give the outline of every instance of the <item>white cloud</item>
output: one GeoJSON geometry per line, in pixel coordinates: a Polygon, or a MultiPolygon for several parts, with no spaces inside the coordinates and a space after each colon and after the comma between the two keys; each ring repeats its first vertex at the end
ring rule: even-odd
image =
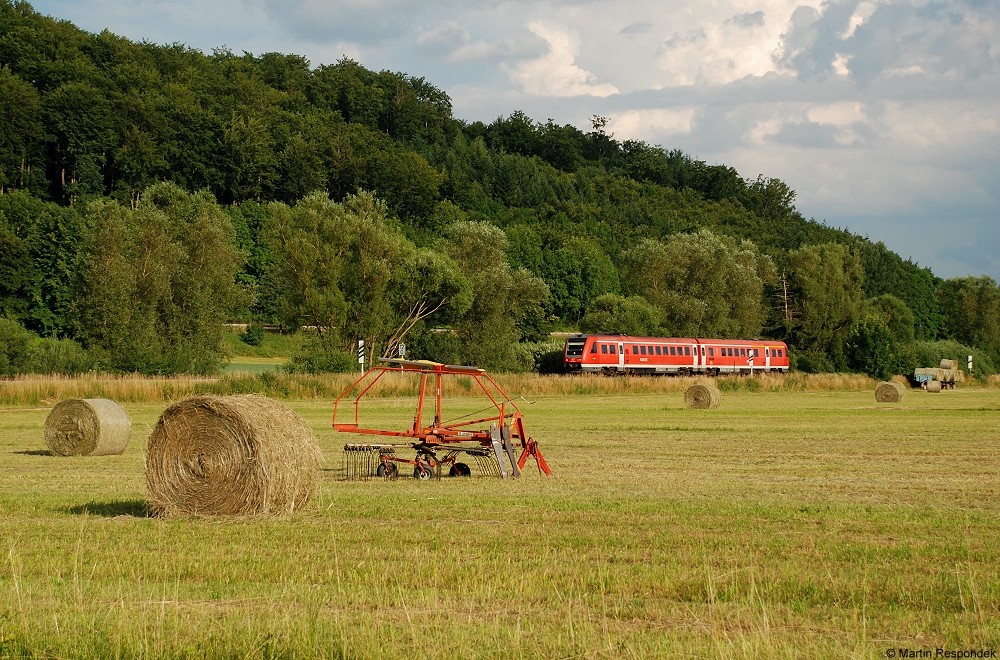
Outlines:
{"type": "Polygon", "coordinates": [[[690,107],[679,109],[658,109],[629,111],[614,117],[608,126],[608,130],[619,140],[626,140],[633,139],[642,140],[652,132],[663,137],[686,135],[692,131],[695,114],[695,109],[690,107]]]}
{"type": "Polygon", "coordinates": [[[529,30],[548,44],[548,51],[543,57],[527,60],[513,65],[501,64],[502,68],[517,85],[526,93],[539,96],[557,96],[566,97],[587,95],[601,97],[617,94],[618,90],[614,85],[598,82],[593,74],[578,66],[575,61],[579,51],[579,42],[569,31],[550,26],[538,21],[533,21],[528,24],[529,30]]]}

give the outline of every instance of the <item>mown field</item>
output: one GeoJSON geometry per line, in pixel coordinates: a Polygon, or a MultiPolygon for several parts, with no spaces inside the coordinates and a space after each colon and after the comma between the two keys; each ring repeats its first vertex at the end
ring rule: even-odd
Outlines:
{"type": "MultiPolygon", "coordinates": [[[[990,387],[932,394],[910,390],[900,404],[876,404],[871,382],[836,390],[728,387],[717,410],[685,409],[680,383],[665,387],[623,380],[575,393],[540,387],[519,404],[555,475],[548,479],[529,469],[521,480],[343,481],[341,446],[354,438],[330,429],[331,398],[299,396],[285,401],[314,428],[325,456],[317,496],[302,513],[282,519],[155,519],[145,516],[144,442],[166,403],[137,396],[125,405],[134,422],[132,443],[122,456],[65,458],[48,455],[41,430],[53,400],[18,405],[8,392],[0,417],[0,656],[81,657],[886,657],[886,649],[1000,649],[1000,393],[990,387]]],[[[373,401],[369,410],[376,420],[407,416],[411,403],[400,395],[373,401]]]]}

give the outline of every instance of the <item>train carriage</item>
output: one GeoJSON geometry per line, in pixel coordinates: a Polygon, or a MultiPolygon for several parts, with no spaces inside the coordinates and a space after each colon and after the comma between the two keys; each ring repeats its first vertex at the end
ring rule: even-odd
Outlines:
{"type": "Polygon", "coordinates": [[[789,366],[788,349],[784,342],[772,340],[751,340],[662,337],[639,337],[618,335],[576,334],[568,337],[564,349],[564,364],[570,370],[595,373],[626,373],[660,375],[694,375],[747,374],[769,372],[786,372],[789,366]]]}

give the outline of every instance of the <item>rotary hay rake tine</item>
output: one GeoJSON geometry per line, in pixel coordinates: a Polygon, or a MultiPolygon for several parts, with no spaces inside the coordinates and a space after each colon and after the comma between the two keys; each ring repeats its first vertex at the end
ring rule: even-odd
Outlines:
{"type": "Polygon", "coordinates": [[[395,456],[395,447],[388,445],[366,445],[346,444],[344,448],[343,459],[344,479],[349,480],[360,480],[365,481],[377,476],[378,468],[383,462],[383,456],[395,456]]]}

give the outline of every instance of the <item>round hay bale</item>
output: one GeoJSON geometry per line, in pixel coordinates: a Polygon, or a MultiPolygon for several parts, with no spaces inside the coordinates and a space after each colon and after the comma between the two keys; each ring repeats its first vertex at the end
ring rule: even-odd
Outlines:
{"type": "Polygon", "coordinates": [[[67,399],[55,405],[46,419],[44,429],[45,442],[53,454],[62,456],[81,455],[97,456],[122,454],[125,449],[131,434],[132,425],[130,417],[120,405],[109,399],[98,398],[94,399],[67,399]]]}
{"type": "Polygon", "coordinates": [[[896,381],[886,381],[878,384],[875,391],[875,397],[877,402],[882,403],[897,403],[901,401],[905,392],[903,385],[896,381]]]}
{"type": "Polygon", "coordinates": [[[314,434],[306,422],[286,406],[261,395],[236,396],[194,396],[174,404],[165,410],[149,438],[146,471],[151,509],[155,515],[228,515],[241,516],[291,513],[305,506],[314,494],[319,476],[321,453],[314,434]]]}
{"type": "Polygon", "coordinates": [[[929,392],[939,393],[942,389],[942,382],[935,380],[931,381],[928,381],[926,385],[926,391],[929,392]]]}
{"type": "Polygon", "coordinates": [[[721,402],[721,393],[714,385],[696,384],[687,389],[684,396],[685,405],[691,408],[700,409],[713,409],[718,408],[721,402]]]}
{"type": "Polygon", "coordinates": [[[954,370],[958,368],[957,361],[952,359],[942,359],[939,364],[940,369],[949,370],[954,370]]]}

